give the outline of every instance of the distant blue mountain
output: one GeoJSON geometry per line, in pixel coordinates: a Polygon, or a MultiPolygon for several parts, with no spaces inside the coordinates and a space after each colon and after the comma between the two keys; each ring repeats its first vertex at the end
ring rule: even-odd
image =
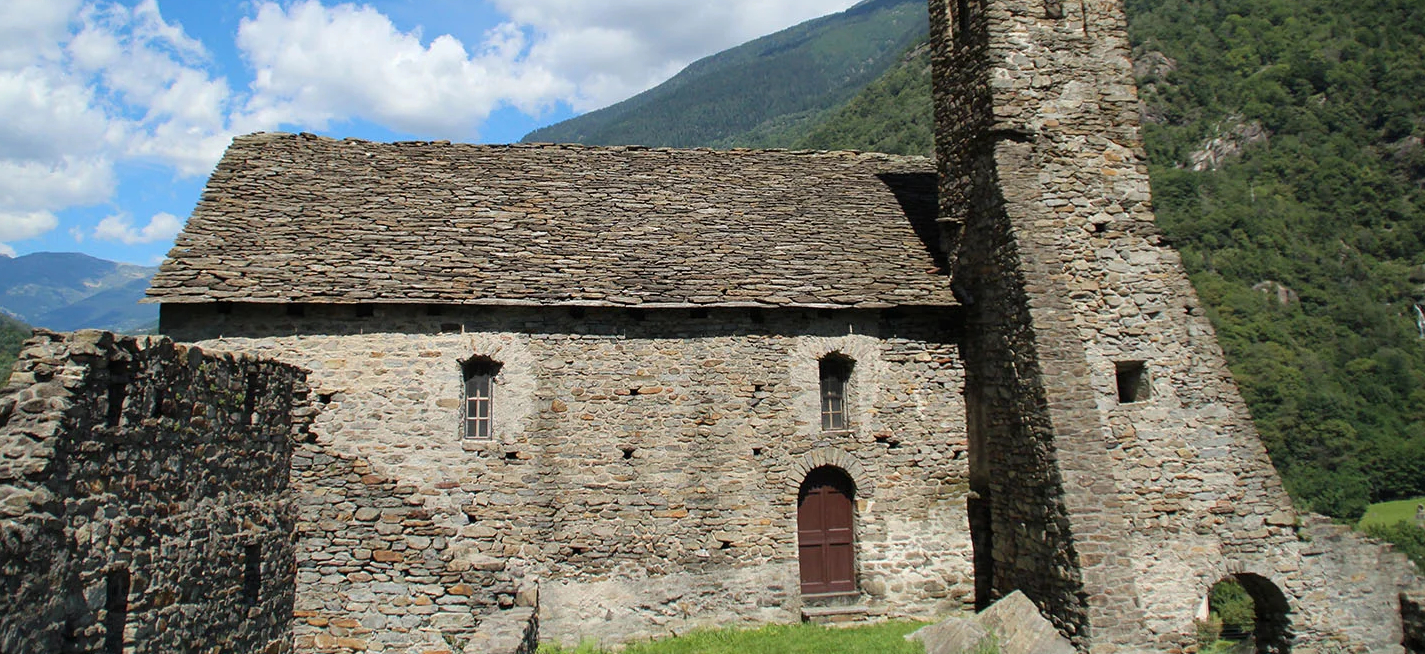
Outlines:
{"type": "Polygon", "coordinates": [[[79,253],[61,253],[43,252],[13,258],[0,255],[0,311],[33,326],[65,331],[86,328],[100,328],[123,332],[149,331],[157,325],[158,305],[140,305],[140,300],[157,268],[114,262],[79,253]]]}

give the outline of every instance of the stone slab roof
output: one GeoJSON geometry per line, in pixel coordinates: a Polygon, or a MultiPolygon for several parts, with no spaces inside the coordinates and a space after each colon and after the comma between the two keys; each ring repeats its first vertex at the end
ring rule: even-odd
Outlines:
{"type": "Polygon", "coordinates": [[[415,303],[666,306],[876,306],[956,304],[935,245],[935,179],[930,159],[847,152],[723,151],[553,145],[469,145],[424,142],[387,144],[301,135],[262,133],[236,138],[212,176],[199,203],[147,293],[158,302],[410,302],[415,303]]]}

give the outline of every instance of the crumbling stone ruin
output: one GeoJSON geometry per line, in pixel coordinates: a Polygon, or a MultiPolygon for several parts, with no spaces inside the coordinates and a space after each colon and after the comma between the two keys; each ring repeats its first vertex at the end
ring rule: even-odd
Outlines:
{"type": "Polygon", "coordinates": [[[1021,589],[1084,651],[1107,652],[1144,649],[1166,651],[1189,644],[1190,615],[1214,581],[1236,576],[1257,602],[1259,652],[1340,645],[1351,651],[1401,651],[1401,592],[1420,582],[1397,555],[1295,513],[1266,455],[1176,253],[1162,241],[1154,224],[1122,3],[1114,0],[1067,3],[1032,0],[932,0],[940,216],[953,271],[966,299],[965,378],[978,603],[1021,589]]]}
{"type": "Polygon", "coordinates": [[[168,341],[40,334],[0,402],[5,583],[19,592],[0,620],[4,651],[104,651],[115,638],[138,651],[529,652],[536,640],[639,640],[713,624],[934,615],[980,607],[1020,590],[1081,652],[1181,652],[1194,644],[1194,621],[1212,584],[1234,576],[1256,599],[1258,651],[1418,652],[1422,625],[1416,573],[1400,553],[1293,509],[1261,445],[1178,258],[1155,231],[1120,0],[931,0],[938,134],[937,161],[872,154],[340,141],[308,135],[255,134],[234,140],[151,290],[168,341]]]}
{"type": "Polygon", "coordinates": [[[282,363],[214,354],[159,338],[133,338],[92,331],[65,335],[41,332],[30,340],[0,398],[0,651],[8,653],[290,652],[295,570],[292,497],[287,488],[291,445],[303,432],[305,384],[300,370],[282,363]]]}

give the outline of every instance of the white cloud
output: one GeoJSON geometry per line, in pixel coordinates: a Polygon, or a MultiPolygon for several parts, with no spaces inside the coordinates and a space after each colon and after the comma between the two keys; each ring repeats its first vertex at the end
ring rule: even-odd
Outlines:
{"type": "Polygon", "coordinates": [[[68,207],[96,204],[105,200],[111,195],[115,184],[111,162],[98,157],[79,158],[65,157],[53,163],[34,161],[0,159],[0,214],[41,210],[53,211],[68,207]]]}
{"type": "Polygon", "coordinates": [[[116,241],[131,245],[161,241],[174,238],[184,225],[182,220],[164,211],[154,215],[144,227],[136,230],[128,215],[122,214],[110,215],[100,221],[94,231],[94,238],[101,240],[116,241]]]}
{"type": "Polygon", "coordinates": [[[0,70],[0,126],[0,158],[11,161],[53,162],[66,155],[92,154],[105,145],[111,119],[96,105],[92,91],[79,80],[68,79],[54,70],[41,66],[30,66],[14,70],[0,70]]]}
{"type": "Polygon", "coordinates": [[[0,213],[0,241],[13,241],[36,237],[54,229],[58,224],[57,218],[49,212],[30,212],[28,213],[0,213]]]}
{"type": "Polygon", "coordinates": [[[0,212],[0,252],[8,256],[15,256],[15,251],[6,242],[23,240],[36,237],[48,232],[55,228],[58,224],[57,217],[48,212],[38,211],[39,212],[18,213],[0,212]]]}
{"type": "Polygon", "coordinates": [[[312,0],[285,8],[270,2],[260,5],[256,17],[241,22],[237,43],[256,72],[244,122],[259,125],[283,124],[323,125],[334,119],[361,118],[411,133],[460,137],[473,136],[480,123],[502,103],[532,111],[573,89],[542,69],[527,66],[518,58],[525,46],[523,34],[507,24],[488,32],[478,51],[471,53],[460,40],[444,34],[423,45],[419,32],[400,32],[386,16],[370,7],[345,4],[330,8],[312,0]]]}
{"type": "Polygon", "coordinates": [[[58,56],[60,43],[67,32],[73,16],[79,6],[79,0],[6,0],[0,3],[0,69],[26,65],[35,59],[49,59],[58,56]]]}
{"type": "Polygon", "coordinates": [[[182,176],[208,173],[229,137],[227,118],[231,96],[226,81],[207,72],[208,56],[202,44],[162,18],[156,0],[143,0],[133,7],[111,2],[82,4],[77,0],[8,0],[0,4],[0,218],[26,227],[23,238],[11,230],[0,230],[0,243],[37,236],[37,226],[54,229],[54,212],[111,200],[116,188],[115,165],[137,157],[169,166],[182,176]],[[19,223],[15,216],[31,216],[19,223]],[[49,216],[38,222],[33,216],[49,216]]]}
{"type": "Polygon", "coordinates": [[[239,28],[238,45],[256,74],[243,116],[237,119],[243,130],[285,124],[321,127],[338,120],[360,118],[426,137],[469,138],[492,110],[506,104],[531,114],[560,100],[584,110],[615,102],[663,81],[694,60],[770,32],[849,7],[856,0],[727,0],[715,3],[690,3],[680,0],[491,0],[510,20],[486,32],[473,48],[446,34],[424,42],[420,31],[400,32],[386,16],[370,6],[349,4],[326,6],[314,0],[287,6],[265,1],[239,28]]]}

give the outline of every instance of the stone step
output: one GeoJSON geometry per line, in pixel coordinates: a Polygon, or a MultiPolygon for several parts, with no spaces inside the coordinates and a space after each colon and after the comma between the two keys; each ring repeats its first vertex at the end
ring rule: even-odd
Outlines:
{"type": "Polygon", "coordinates": [[[860,604],[863,598],[862,594],[858,592],[838,592],[834,593],[807,594],[802,596],[803,606],[814,607],[847,606],[860,604]]]}
{"type": "Polygon", "coordinates": [[[869,607],[856,605],[844,606],[809,606],[801,608],[802,621],[825,625],[850,623],[863,621],[869,618],[869,607]]]}

